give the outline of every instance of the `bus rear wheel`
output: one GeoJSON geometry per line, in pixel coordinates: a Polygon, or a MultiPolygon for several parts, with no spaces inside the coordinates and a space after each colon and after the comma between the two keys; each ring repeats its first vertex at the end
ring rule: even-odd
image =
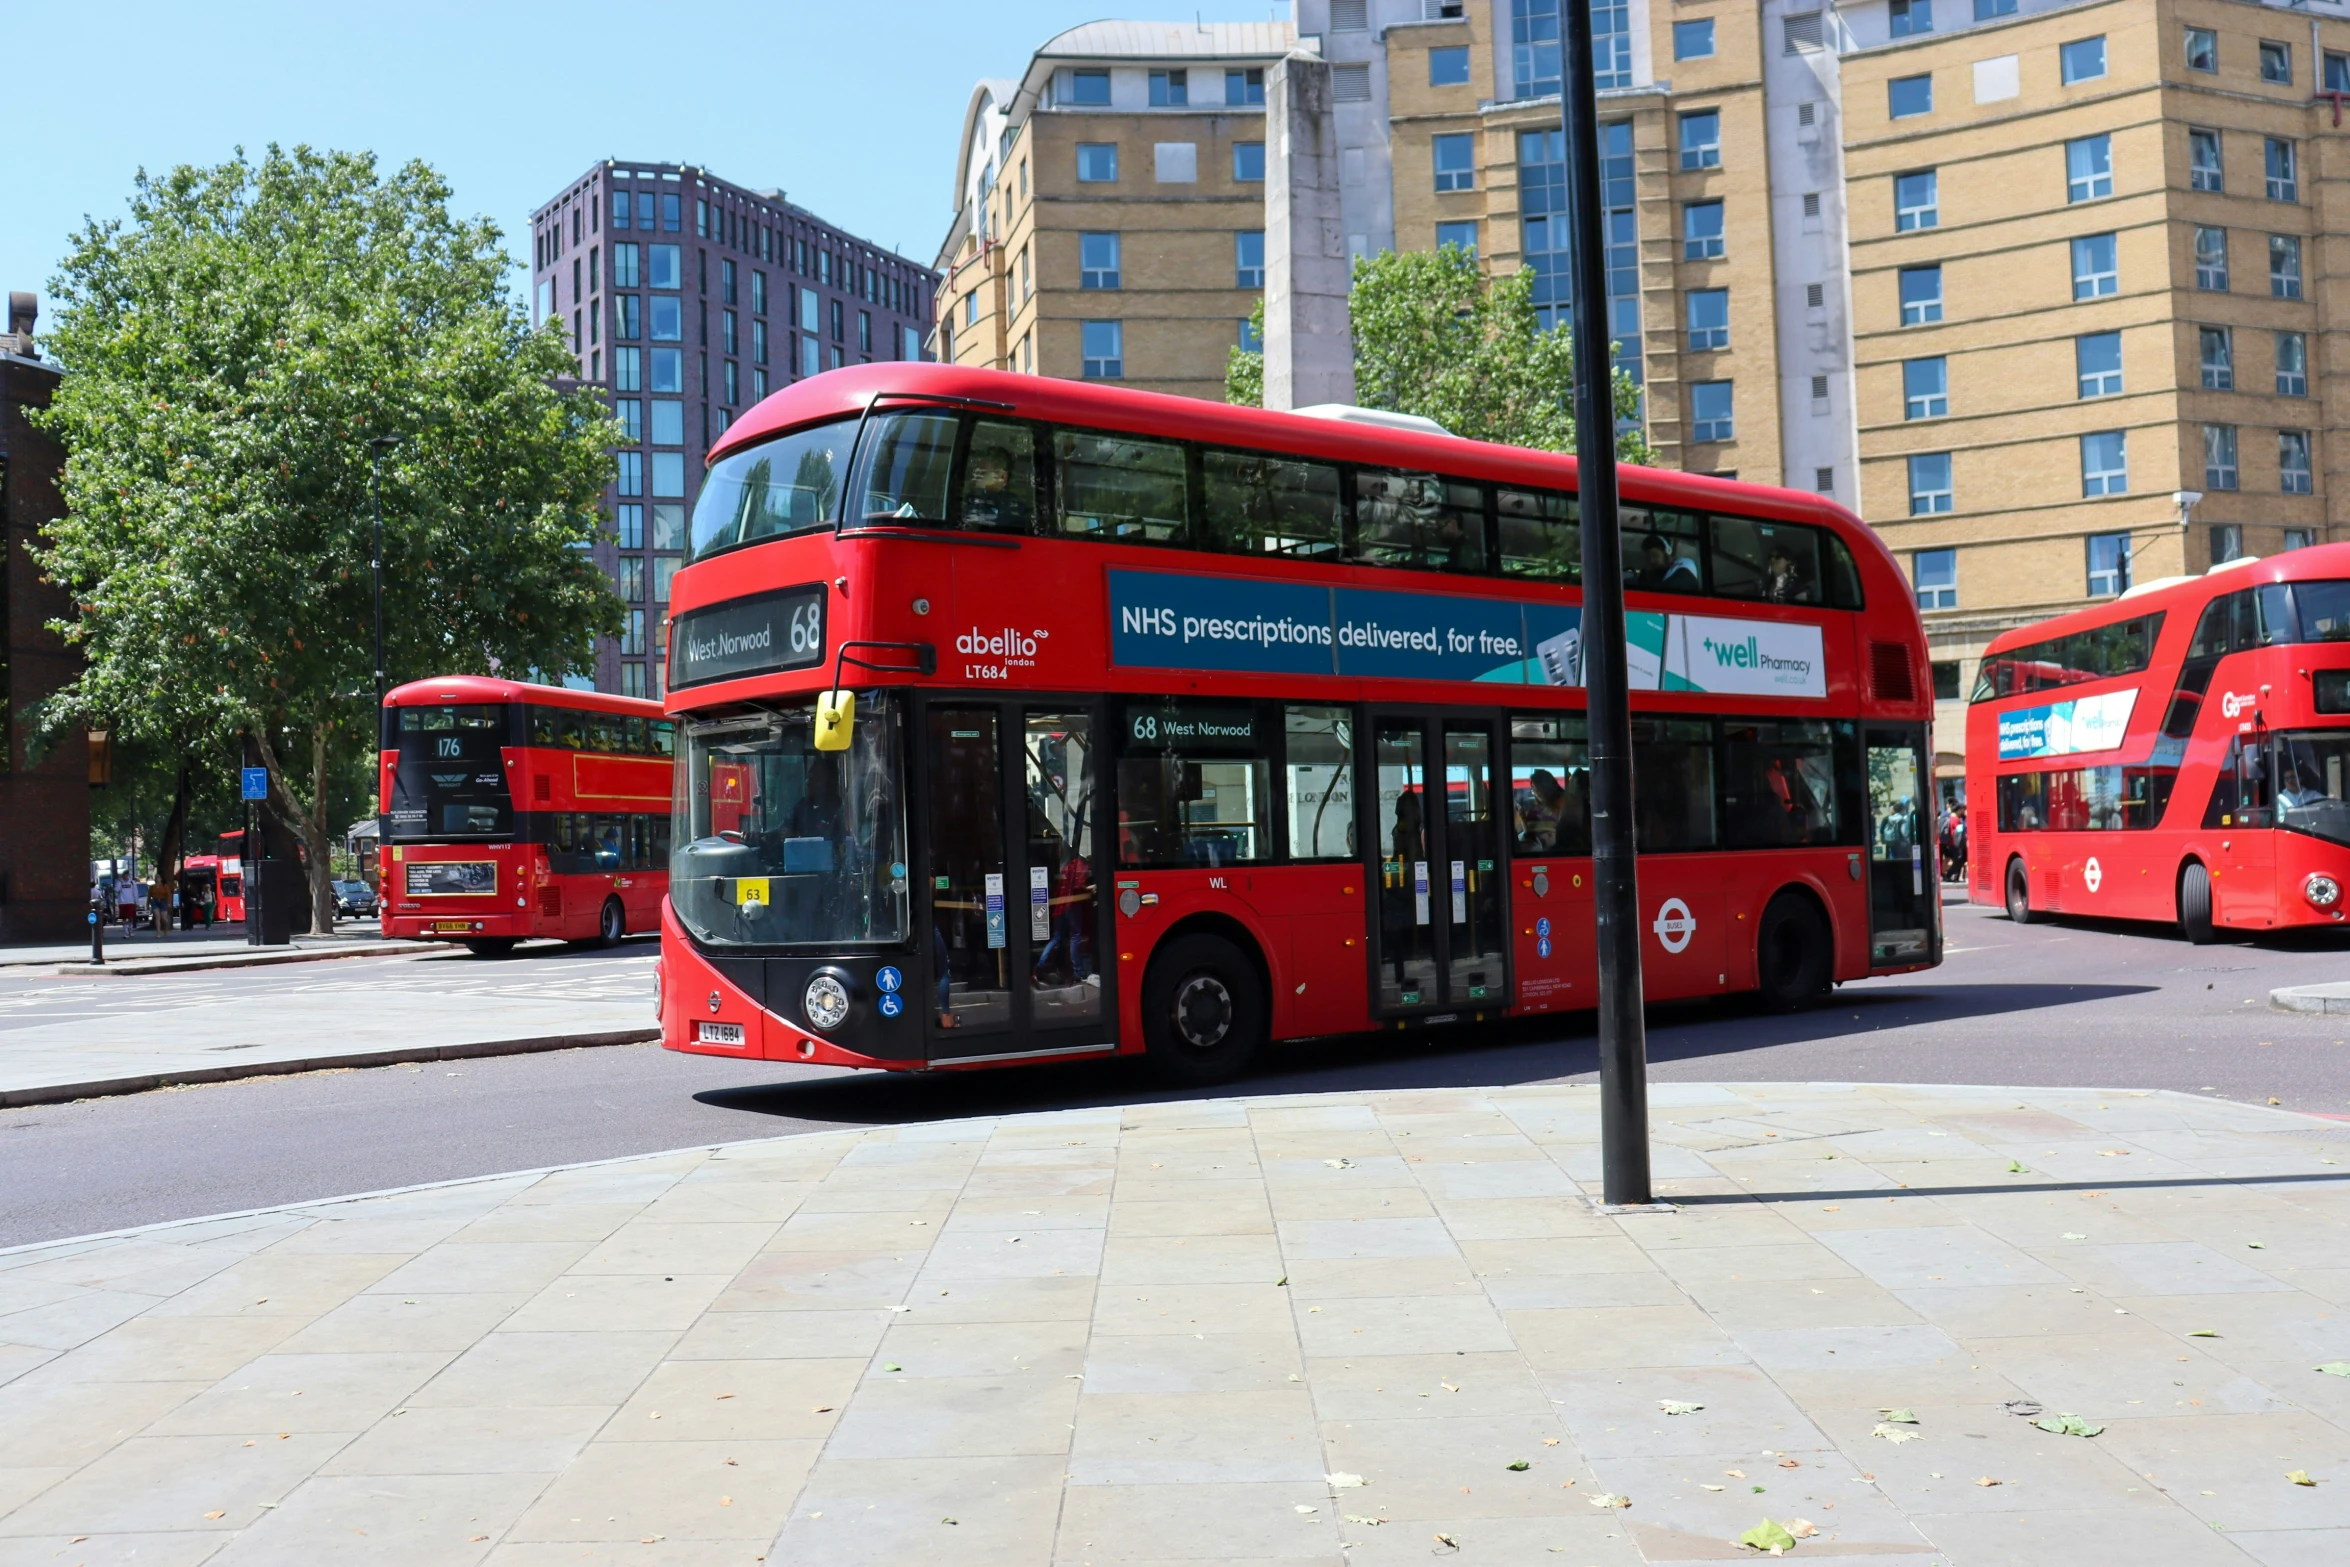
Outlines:
{"type": "Polygon", "coordinates": [[[1813,902],[1799,892],[1782,891],[1768,903],[1757,929],[1758,991],[1763,1005],[1771,1011],[1790,1012],[1812,1005],[1829,990],[1833,977],[1831,934],[1813,902]]]}
{"type": "Polygon", "coordinates": [[[1213,935],[1190,935],[1171,942],[1152,961],[1144,983],[1142,1005],[1146,1048],[1160,1074],[1184,1085],[1205,1085],[1229,1080],[1243,1071],[1267,1032],[1265,997],[1255,968],[1231,942],[1213,935]]]}
{"type": "Polygon", "coordinates": [[[2017,924],[2030,924],[2041,918],[2030,906],[2027,871],[2023,862],[2018,859],[2009,861],[2006,879],[2005,894],[2006,910],[2011,921],[2017,924]]]}
{"type": "Polygon", "coordinates": [[[509,955],[517,945],[516,938],[479,938],[465,941],[465,945],[474,956],[482,958],[499,958],[509,955]]]}
{"type": "Polygon", "coordinates": [[[2210,880],[2206,869],[2201,863],[2191,862],[2182,871],[2179,884],[2178,899],[2179,924],[2188,942],[2194,945],[2209,945],[2215,938],[2210,880]]]}
{"type": "Polygon", "coordinates": [[[593,944],[600,948],[610,948],[620,943],[626,933],[625,909],[617,896],[607,898],[599,913],[598,931],[593,944]]]}

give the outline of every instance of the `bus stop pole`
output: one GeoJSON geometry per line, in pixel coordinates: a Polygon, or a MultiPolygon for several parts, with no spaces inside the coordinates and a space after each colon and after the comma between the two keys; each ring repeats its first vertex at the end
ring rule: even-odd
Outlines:
{"type": "Polygon", "coordinates": [[[1581,664],[1587,694],[1598,990],[1598,1032],[1604,1203],[1638,1206],[1651,1201],[1639,908],[1631,810],[1633,784],[1611,368],[1592,28],[1586,4],[1560,5],[1573,357],[1582,565],[1581,664]]]}

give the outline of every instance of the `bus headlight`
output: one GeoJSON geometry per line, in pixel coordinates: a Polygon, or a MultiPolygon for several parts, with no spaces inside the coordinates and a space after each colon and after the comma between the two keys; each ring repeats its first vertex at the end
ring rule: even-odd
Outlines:
{"type": "Polygon", "coordinates": [[[2303,890],[2306,901],[2314,907],[2322,909],[2330,908],[2337,904],[2341,897],[2341,887],[2335,879],[2322,873],[2310,875],[2305,881],[2303,890]]]}
{"type": "Polygon", "coordinates": [[[808,1021],[817,1028],[828,1032],[837,1028],[847,1019],[851,1004],[850,992],[840,976],[830,971],[821,971],[810,979],[803,993],[803,1010],[808,1021]]]}

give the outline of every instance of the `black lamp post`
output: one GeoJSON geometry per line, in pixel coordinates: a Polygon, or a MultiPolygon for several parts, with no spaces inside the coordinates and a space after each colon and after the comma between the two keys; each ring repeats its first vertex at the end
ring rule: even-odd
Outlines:
{"type": "Polygon", "coordinates": [[[1616,464],[1593,39],[1588,4],[1570,0],[1559,7],[1572,297],[1571,313],[1582,565],[1581,654],[1588,710],[1598,995],[1597,999],[1604,1202],[1639,1206],[1652,1200],[1647,1124],[1645,1040],[1639,911],[1631,808],[1633,781],[1616,464]]]}

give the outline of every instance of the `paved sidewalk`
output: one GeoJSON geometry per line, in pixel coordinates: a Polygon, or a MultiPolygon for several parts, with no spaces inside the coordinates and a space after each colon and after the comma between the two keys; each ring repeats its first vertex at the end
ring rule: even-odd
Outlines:
{"type": "MultiPolygon", "coordinates": [[[[159,935],[146,929],[126,935],[119,926],[108,926],[103,948],[109,969],[121,964],[141,969],[160,962],[216,961],[266,955],[282,958],[288,953],[354,955],[371,950],[420,950],[422,943],[385,941],[375,923],[354,921],[330,935],[297,935],[284,947],[255,947],[247,940],[241,923],[159,935]]],[[[0,946],[0,968],[88,964],[90,948],[86,936],[78,942],[0,946]]]]}
{"type": "Polygon", "coordinates": [[[2350,1129],[2254,1107],[2122,1091],[1663,1085],[1655,1093],[1661,1183],[1679,1211],[1600,1217],[1580,1195],[1597,1174],[1596,1093],[1571,1087],[1305,1096],[1115,1108],[778,1139],[193,1223],[0,1255],[0,1507],[0,1563],[805,1563],[1674,1563],[1751,1557],[1735,1540],[1762,1520],[1806,1521],[1792,1555],[1866,1564],[2249,1564],[2301,1567],[2350,1559],[2350,1379],[2313,1368],[2350,1359],[2350,1129]],[[2009,1404],[2083,1417],[2095,1436],[2050,1434],[2009,1404]]]}

